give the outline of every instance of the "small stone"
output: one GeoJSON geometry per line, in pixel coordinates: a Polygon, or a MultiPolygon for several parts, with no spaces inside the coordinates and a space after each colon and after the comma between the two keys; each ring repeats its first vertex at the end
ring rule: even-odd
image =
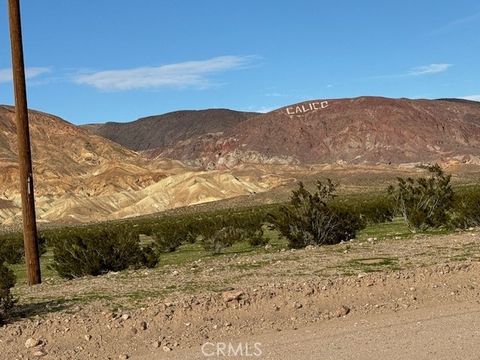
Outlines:
{"type": "Polygon", "coordinates": [[[230,322],[226,322],[225,325],[227,327],[231,327],[232,325],[232,323],[230,322]]]}
{"type": "Polygon", "coordinates": [[[170,352],[172,349],[171,348],[167,346],[163,346],[163,351],[168,352],[170,352]]]}
{"type": "Polygon", "coordinates": [[[301,309],[303,306],[301,303],[295,302],[293,305],[294,308],[297,309],[301,309]]]}
{"type": "Polygon", "coordinates": [[[46,355],[47,355],[44,351],[40,350],[36,351],[33,354],[33,356],[38,357],[42,357],[46,355]]]}
{"type": "Polygon", "coordinates": [[[90,341],[92,337],[90,334],[85,335],[84,337],[86,341],[90,341]]]}
{"type": "Polygon", "coordinates": [[[153,347],[155,348],[159,348],[161,344],[160,343],[159,341],[154,341],[152,344],[153,347]]]}
{"type": "Polygon", "coordinates": [[[25,345],[26,348],[33,348],[40,345],[41,343],[41,341],[36,339],[30,338],[26,340],[25,345]]]}
{"type": "Polygon", "coordinates": [[[265,250],[268,250],[272,248],[272,245],[270,244],[266,244],[265,246],[265,250]]]}
{"type": "Polygon", "coordinates": [[[180,273],[176,270],[175,269],[172,273],[173,276],[178,276],[179,274],[180,273]]]}
{"type": "Polygon", "coordinates": [[[119,354],[119,359],[122,360],[126,360],[130,358],[129,355],[125,354],[121,354],[120,356],[119,354]]]}
{"type": "Polygon", "coordinates": [[[138,332],[138,330],[134,327],[133,326],[130,330],[133,335],[136,335],[138,332]]]}
{"type": "Polygon", "coordinates": [[[130,319],[130,315],[126,314],[123,314],[121,318],[123,318],[121,319],[125,321],[129,319],[130,319]]]}
{"type": "Polygon", "coordinates": [[[140,329],[142,330],[146,330],[148,326],[146,322],[144,321],[142,321],[139,325],[140,329]]]}
{"type": "Polygon", "coordinates": [[[349,308],[346,306],[342,305],[342,306],[338,308],[335,312],[335,316],[337,317],[341,317],[345,316],[350,313],[350,308],[349,308]]]}
{"type": "Polygon", "coordinates": [[[226,302],[234,301],[235,300],[239,300],[244,294],[244,292],[239,290],[233,290],[231,291],[226,291],[222,293],[223,300],[226,302]]]}

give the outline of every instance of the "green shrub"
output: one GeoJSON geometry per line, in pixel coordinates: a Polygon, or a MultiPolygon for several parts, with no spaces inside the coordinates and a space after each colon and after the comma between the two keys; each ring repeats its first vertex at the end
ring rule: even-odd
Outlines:
{"type": "Polygon", "coordinates": [[[450,183],[451,175],[447,175],[438,164],[426,166],[425,167],[431,175],[427,178],[423,177],[417,179],[407,178],[408,179],[399,178],[396,186],[391,186],[387,189],[388,193],[395,202],[397,209],[413,232],[417,230],[423,231],[429,228],[436,228],[448,225],[450,213],[453,207],[454,193],[450,183]]]}
{"type": "Polygon", "coordinates": [[[97,276],[112,271],[120,271],[130,267],[137,268],[146,266],[153,267],[159,262],[152,245],[141,245],[138,233],[128,226],[122,225],[105,227],[90,227],[74,231],[71,237],[67,237],[64,233],[52,240],[51,244],[54,256],[52,268],[57,271],[60,276],[67,278],[71,278],[89,275],[97,276]]]}
{"type": "Polygon", "coordinates": [[[174,252],[180,245],[187,243],[193,243],[197,236],[193,228],[190,223],[184,223],[172,220],[166,220],[156,225],[152,231],[152,236],[154,237],[157,247],[160,252],[174,252]]]}
{"type": "Polygon", "coordinates": [[[224,249],[233,245],[234,243],[239,242],[244,240],[244,234],[241,229],[239,229],[233,226],[227,226],[213,232],[214,233],[210,235],[202,235],[201,242],[205,250],[209,251],[213,254],[217,254],[221,253],[224,249]]]}
{"type": "Polygon", "coordinates": [[[452,223],[455,227],[459,228],[464,229],[471,227],[480,226],[480,187],[471,187],[455,194],[454,208],[453,212],[452,223]]]}
{"type": "Polygon", "coordinates": [[[281,207],[279,215],[272,215],[272,222],[274,227],[284,236],[288,239],[290,248],[302,248],[309,245],[327,245],[334,244],[354,238],[358,230],[362,228],[362,223],[358,214],[351,210],[339,207],[334,207],[329,204],[335,196],[335,186],[329,178],[325,184],[319,181],[317,183],[317,190],[313,194],[306,190],[302,182],[299,184],[299,188],[293,192],[289,205],[281,207]]]}
{"type": "MultiPolygon", "coordinates": [[[[9,233],[0,235],[0,258],[7,262],[7,263],[14,264],[20,263],[23,259],[24,255],[23,233],[9,233]]],[[[40,234],[38,236],[39,250],[41,254],[45,253],[46,249],[46,241],[45,237],[40,234]]]]}
{"type": "Polygon", "coordinates": [[[7,319],[10,311],[14,304],[14,300],[11,294],[10,290],[15,284],[15,276],[12,270],[6,267],[4,263],[4,259],[0,258],[0,325],[4,323],[7,319]]]}
{"type": "Polygon", "coordinates": [[[264,232],[262,227],[261,227],[255,230],[250,230],[245,232],[245,237],[250,245],[251,246],[255,247],[259,246],[263,246],[267,244],[269,240],[264,237],[264,232]]]}
{"type": "Polygon", "coordinates": [[[390,222],[393,220],[395,212],[395,207],[393,202],[390,198],[384,197],[373,197],[372,199],[366,200],[359,202],[355,210],[358,212],[362,220],[367,224],[377,224],[381,223],[390,222]]]}

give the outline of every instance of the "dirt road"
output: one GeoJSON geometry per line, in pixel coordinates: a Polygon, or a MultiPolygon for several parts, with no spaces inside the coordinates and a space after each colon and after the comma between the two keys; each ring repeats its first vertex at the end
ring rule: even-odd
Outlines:
{"type": "Polygon", "coordinates": [[[419,359],[480,359],[480,305],[476,302],[452,304],[386,314],[344,318],[337,321],[325,322],[293,331],[293,330],[271,333],[253,337],[225,340],[221,342],[207,342],[204,346],[161,357],[157,355],[151,357],[147,355],[139,357],[147,360],[162,359],[189,359],[256,358],[264,360],[326,360],[353,359],[357,360],[386,359],[390,360],[419,359]]]}

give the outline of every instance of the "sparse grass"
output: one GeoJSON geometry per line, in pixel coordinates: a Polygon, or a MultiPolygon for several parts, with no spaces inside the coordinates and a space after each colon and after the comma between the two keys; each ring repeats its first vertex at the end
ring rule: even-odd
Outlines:
{"type": "Polygon", "coordinates": [[[391,271],[400,270],[401,268],[398,264],[398,258],[392,257],[374,257],[370,258],[358,258],[349,260],[345,262],[342,266],[345,270],[350,270],[354,273],[358,273],[363,272],[368,273],[372,272],[387,271],[385,270],[391,271]]]}
{"type": "MultiPolygon", "coordinates": [[[[44,279],[55,278],[59,278],[58,274],[50,268],[53,263],[53,254],[51,251],[47,251],[46,253],[41,256],[41,263],[40,261],[42,278],[44,279]]],[[[8,265],[14,272],[17,279],[17,286],[27,284],[27,279],[25,270],[26,266],[24,261],[19,262],[21,263],[16,264],[8,265]]]]}

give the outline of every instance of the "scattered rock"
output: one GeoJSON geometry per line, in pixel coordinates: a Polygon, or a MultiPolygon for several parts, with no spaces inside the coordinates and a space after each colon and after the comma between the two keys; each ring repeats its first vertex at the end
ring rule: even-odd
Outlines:
{"type": "Polygon", "coordinates": [[[294,309],[300,309],[304,306],[300,303],[296,302],[295,301],[293,305],[294,309]]]}
{"type": "Polygon", "coordinates": [[[33,356],[38,357],[42,357],[47,355],[46,352],[45,352],[42,350],[37,350],[39,351],[35,351],[33,354],[33,356]]]}
{"type": "Polygon", "coordinates": [[[239,290],[234,290],[230,291],[226,291],[222,293],[222,297],[225,302],[228,302],[236,300],[240,300],[241,298],[244,294],[244,292],[239,290]]]}
{"type": "Polygon", "coordinates": [[[30,338],[26,340],[25,345],[26,348],[33,348],[40,345],[41,343],[41,341],[37,339],[31,338],[30,338]]]}
{"type": "Polygon", "coordinates": [[[161,344],[159,341],[154,341],[152,344],[153,347],[155,348],[159,348],[161,344]]]}
{"type": "Polygon", "coordinates": [[[171,348],[167,346],[163,346],[163,351],[168,352],[170,352],[172,349],[171,348]]]}
{"type": "Polygon", "coordinates": [[[343,317],[350,313],[350,308],[344,305],[343,305],[337,309],[334,314],[335,314],[336,317],[343,317]]]}
{"type": "Polygon", "coordinates": [[[84,337],[86,341],[90,341],[92,337],[90,334],[85,335],[84,337]]]}
{"type": "Polygon", "coordinates": [[[146,330],[148,327],[147,323],[144,321],[143,321],[139,324],[139,328],[142,330],[146,330]]]}
{"type": "Polygon", "coordinates": [[[126,354],[121,354],[120,356],[119,354],[119,359],[122,360],[126,360],[130,358],[130,356],[126,354]]]}
{"type": "Polygon", "coordinates": [[[179,271],[175,270],[172,272],[173,277],[174,276],[178,276],[179,275],[179,271]]]}

